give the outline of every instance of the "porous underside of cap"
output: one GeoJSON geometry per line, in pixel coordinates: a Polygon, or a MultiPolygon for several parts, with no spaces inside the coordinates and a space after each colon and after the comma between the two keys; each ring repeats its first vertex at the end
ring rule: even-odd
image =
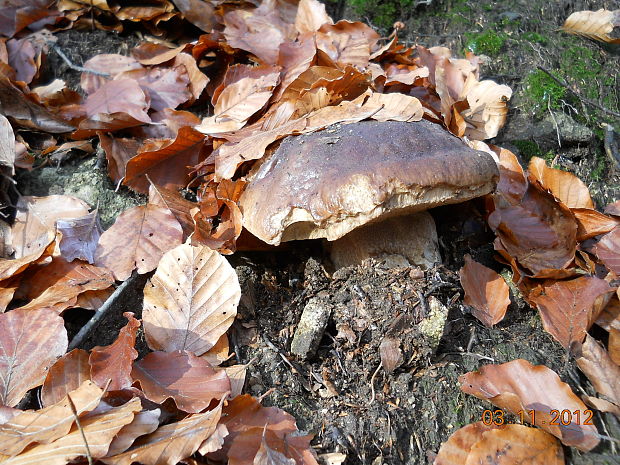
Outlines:
{"type": "Polygon", "coordinates": [[[391,121],[385,122],[368,121],[331,126],[324,130],[300,136],[290,136],[252,172],[250,181],[240,200],[245,226],[250,232],[267,243],[276,245],[283,241],[320,238],[335,240],[357,227],[380,218],[411,213],[446,204],[457,203],[489,193],[495,188],[499,175],[496,162],[488,153],[474,150],[437,124],[423,120],[411,123],[391,121]]]}

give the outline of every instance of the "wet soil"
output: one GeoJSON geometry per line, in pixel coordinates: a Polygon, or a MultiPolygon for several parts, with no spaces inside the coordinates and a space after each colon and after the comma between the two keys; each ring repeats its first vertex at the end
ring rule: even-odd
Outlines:
{"type": "MultiPolygon", "coordinates": [[[[238,316],[231,333],[231,343],[239,362],[249,363],[245,390],[295,415],[300,429],[315,434],[314,444],[319,455],[336,452],[346,454],[345,464],[425,464],[431,462],[443,441],[461,426],[481,419],[490,405],[459,391],[458,377],[485,364],[506,362],[519,358],[550,367],[579,394],[595,394],[593,389],[558,344],[543,330],[539,316],[514,293],[506,319],[490,330],[478,322],[464,305],[458,275],[465,253],[500,272],[502,268],[494,259],[492,236],[481,220],[476,203],[431,211],[438,225],[443,264],[429,271],[374,261],[333,273],[319,242],[291,243],[286,250],[230,256],[244,290],[238,316]],[[291,341],[305,305],[311,301],[325,306],[332,315],[317,351],[303,360],[290,354],[291,341]],[[431,307],[444,309],[447,313],[439,341],[430,340],[418,327],[431,313],[431,307]],[[387,339],[395,340],[403,361],[390,373],[381,366],[380,346],[387,339]]],[[[431,2],[416,9],[408,20],[408,40],[427,45],[447,45],[458,51],[463,50],[465,33],[490,27],[500,21],[501,13],[516,12],[524,19],[515,27],[541,33],[557,27],[557,15],[580,8],[603,7],[603,2],[564,2],[555,8],[554,2],[511,2],[510,9],[497,2],[451,2],[431,2]],[[493,3],[494,11],[483,6],[493,3]]],[[[19,187],[23,194],[44,195],[63,192],[81,197],[104,210],[104,222],[108,227],[118,213],[145,200],[105,180],[105,170],[94,157],[74,155],[58,165],[19,174],[19,187]]],[[[549,40],[544,48],[535,42],[530,47],[516,39],[505,44],[500,57],[491,57],[481,73],[515,88],[511,118],[521,114],[532,131],[546,115],[528,105],[524,76],[538,65],[533,57],[540,55],[550,68],[561,53],[561,44],[549,40]]],[[[619,198],[618,177],[603,154],[603,141],[594,130],[587,142],[566,141],[562,147],[546,144],[540,150],[542,155],[552,152],[555,163],[580,175],[591,188],[599,206],[619,198]],[[592,172],[602,162],[603,170],[592,172]]],[[[77,65],[100,53],[125,53],[139,41],[136,35],[121,36],[101,31],[59,31],[59,46],[77,65]]],[[[83,347],[110,344],[125,321],[121,313],[131,311],[140,317],[143,277],[119,303],[83,347]]],[[[565,450],[571,464],[619,464],[613,443],[604,440],[593,452],[583,454],[575,449],[565,450]]],[[[52,77],[64,78],[77,90],[80,76],[52,53],[49,60],[52,77]]],[[[612,415],[596,413],[595,420],[602,434],[620,439],[620,424],[612,415]]],[[[74,309],[64,314],[73,335],[88,318],[90,313],[74,309]]],[[[571,115],[578,123],[589,127],[607,120],[588,111],[588,116],[571,115]]],[[[514,143],[503,134],[497,139],[498,143],[514,143]]],[[[518,150],[524,162],[532,155],[518,150]]]]}

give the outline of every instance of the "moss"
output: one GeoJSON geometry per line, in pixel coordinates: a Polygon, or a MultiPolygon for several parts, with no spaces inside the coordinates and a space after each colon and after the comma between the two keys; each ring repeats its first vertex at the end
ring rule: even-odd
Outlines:
{"type": "Polygon", "coordinates": [[[496,56],[500,54],[502,48],[506,42],[507,36],[505,33],[492,30],[487,30],[480,33],[465,33],[465,49],[471,51],[476,54],[482,54],[490,56],[496,56]]]}
{"type": "Polygon", "coordinates": [[[511,142],[518,150],[521,156],[528,162],[532,157],[537,156],[541,157],[542,152],[539,146],[535,141],[529,140],[516,140],[511,142]]]}
{"type": "Polygon", "coordinates": [[[547,38],[539,33],[533,32],[528,31],[523,33],[520,38],[527,41],[537,43],[542,45],[546,45],[548,42],[547,38]]]}
{"type": "Polygon", "coordinates": [[[555,109],[559,108],[559,101],[564,98],[567,92],[565,88],[554,81],[551,77],[541,70],[535,70],[528,75],[525,79],[525,86],[524,93],[529,103],[529,105],[534,112],[539,114],[547,110],[548,107],[555,109]]]}
{"type": "Polygon", "coordinates": [[[387,30],[391,29],[394,23],[398,20],[404,19],[408,10],[412,9],[413,0],[350,0],[350,4],[358,15],[364,18],[368,18],[372,23],[380,28],[387,30]]]}
{"type": "Polygon", "coordinates": [[[607,160],[605,156],[598,150],[596,154],[595,164],[590,173],[592,180],[598,182],[606,178],[607,170],[607,160]]]}

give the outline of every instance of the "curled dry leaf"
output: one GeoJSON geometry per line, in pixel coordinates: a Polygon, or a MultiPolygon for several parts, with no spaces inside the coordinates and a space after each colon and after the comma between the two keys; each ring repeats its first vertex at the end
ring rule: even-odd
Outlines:
{"type": "Polygon", "coordinates": [[[611,297],[613,290],[606,281],[595,277],[583,276],[578,278],[566,281],[556,281],[550,280],[543,283],[529,294],[528,299],[540,312],[544,328],[559,342],[569,350],[574,344],[582,342],[587,332],[611,297]]]}
{"type": "Polygon", "coordinates": [[[11,456],[17,455],[30,445],[35,443],[48,444],[66,435],[70,430],[75,422],[75,415],[72,410],[67,396],[70,395],[78,415],[94,410],[100,402],[104,392],[90,381],[85,381],[77,388],[67,393],[57,403],[36,411],[30,410],[22,412],[12,418],[11,422],[0,426],[0,454],[11,456]]]}
{"type": "Polygon", "coordinates": [[[493,81],[487,80],[476,83],[467,93],[466,98],[469,108],[460,113],[466,124],[464,135],[472,139],[483,140],[495,137],[504,125],[507,117],[508,111],[507,103],[512,94],[512,90],[506,85],[499,85],[493,81]]]}
{"type": "Polygon", "coordinates": [[[85,416],[80,419],[80,429],[75,424],[69,433],[49,444],[41,444],[33,446],[21,454],[2,462],[11,465],[31,465],[43,463],[47,465],[64,465],[79,457],[102,458],[107,452],[110,444],[119,431],[126,425],[132,422],[134,416],[141,408],[141,403],[138,398],[134,398],[124,405],[107,410],[103,413],[93,414],[85,416]],[[85,444],[85,440],[88,445],[88,450],[85,444]]]}
{"type": "Polygon", "coordinates": [[[555,437],[542,430],[515,424],[485,426],[481,421],[463,427],[456,431],[442,446],[435,460],[433,465],[472,465],[482,463],[492,463],[498,465],[511,465],[517,463],[526,463],[534,465],[561,465],[565,463],[562,447],[555,437]]]}
{"type": "Polygon", "coordinates": [[[317,48],[326,54],[333,63],[343,66],[352,65],[360,69],[365,69],[368,65],[370,57],[371,51],[380,37],[374,30],[364,23],[342,20],[334,24],[324,24],[318,31],[316,35],[317,48]]]}
{"type": "Polygon", "coordinates": [[[530,176],[537,180],[543,187],[547,189],[557,198],[570,208],[595,209],[587,187],[579,178],[568,172],[548,167],[545,161],[538,157],[532,157],[528,169],[530,176]]]}
{"type": "Polygon", "coordinates": [[[190,167],[199,163],[204,157],[204,135],[189,127],[181,127],[174,141],[169,141],[167,145],[151,150],[146,150],[139,153],[127,162],[124,184],[136,191],[144,194],[148,194],[149,184],[146,175],[150,177],[151,181],[160,186],[168,188],[184,187],[190,179],[189,175],[190,167]]]}
{"type": "Polygon", "coordinates": [[[88,60],[83,64],[84,68],[96,71],[102,73],[108,73],[108,77],[86,72],[82,73],[80,84],[85,93],[89,95],[94,93],[102,86],[115,76],[123,72],[135,69],[140,69],[143,67],[133,58],[118,54],[98,54],[88,60]]]}
{"type": "Polygon", "coordinates": [[[159,428],[154,432],[146,436],[140,437],[129,450],[118,455],[102,458],[103,462],[109,465],[130,465],[135,462],[147,465],[175,465],[181,460],[190,456],[197,451],[201,444],[215,432],[222,412],[221,402],[215,409],[199,414],[191,415],[180,421],[168,424],[159,428]]]}
{"type": "Polygon", "coordinates": [[[68,393],[77,389],[86,381],[90,380],[90,367],[88,363],[89,354],[85,350],[79,349],[74,349],[57,360],[47,374],[41,390],[41,401],[43,406],[50,406],[61,401],[68,393]]]}
{"type": "Polygon", "coordinates": [[[148,399],[161,404],[168,398],[172,398],[179,409],[191,413],[197,413],[207,408],[213,400],[220,400],[232,389],[226,371],[215,371],[208,362],[186,351],[177,351],[173,352],[153,352],[133,365],[132,378],[140,383],[143,392],[148,399]]]}
{"type": "Polygon", "coordinates": [[[586,375],[599,394],[600,394],[620,408],[620,367],[611,358],[605,349],[600,345],[589,335],[587,335],[584,343],[580,346],[575,355],[577,365],[586,375]]]}
{"type": "Polygon", "coordinates": [[[117,138],[99,131],[98,135],[100,140],[100,144],[106,154],[108,174],[114,183],[117,184],[125,177],[125,171],[127,162],[136,155],[138,150],[141,146],[141,142],[133,138],[117,138]]]}
{"type": "Polygon", "coordinates": [[[98,208],[83,216],[69,219],[58,219],[56,223],[57,229],[63,235],[59,245],[61,254],[65,260],[70,261],[77,259],[84,260],[91,264],[95,261],[95,253],[100,236],[103,231],[99,221],[98,208]]]}
{"type": "Polygon", "coordinates": [[[159,419],[161,412],[160,408],[152,410],[144,410],[136,413],[131,423],[124,426],[118,433],[110,445],[107,455],[111,456],[119,454],[127,450],[134,442],[139,437],[153,432],[159,427],[159,419]]]}
{"type": "Polygon", "coordinates": [[[474,308],[473,315],[487,327],[491,327],[501,321],[504,317],[510,302],[510,289],[502,277],[494,271],[472,260],[469,255],[465,255],[465,264],[459,272],[461,284],[465,292],[464,303],[474,308]]]}
{"type": "Polygon", "coordinates": [[[27,37],[23,39],[12,39],[6,42],[6,45],[8,53],[9,64],[16,72],[16,81],[22,81],[29,85],[37,73],[38,69],[37,60],[40,65],[40,57],[32,43],[27,37]]]}
{"type": "Polygon", "coordinates": [[[190,201],[183,198],[179,192],[161,187],[151,183],[149,190],[149,204],[158,205],[167,208],[175,217],[183,229],[183,240],[187,239],[194,229],[194,223],[190,211],[196,207],[196,203],[190,201]]]}
{"type": "Polygon", "coordinates": [[[135,80],[150,99],[149,107],[154,110],[159,111],[168,108],[175,108],[179,105],[189,100],[192,96],[189,90],[190,81],[189,76],[185,67],[178,66],[173,68],[156,67],[147,69],[145,68],[127,71],[119,74],[116,80],[123,79],[128,79],[135,80]]]}
{"type": "Polygon", "coordinates": [[[214,27],[218,24],[215,13],[215,6],[210,1],[196,0],[171,0],[174,4],[182,13],[185,19],[200,29],[206,32],[211,32],[214,27]]]}
{"type": "Polygon", "coordinates": [[[280,434],[268,427],[251,428],[238,435],[234,440],[228,453],[228,465],[319,465],[310,447],[311,436],[301,436],[280,434]]]}
{"type": "Polygon", "coordinates": [[[166,208],[154,205],[148,205],[134,207],[123,212],[116,220],[112,227],[102,234],[96,253],[95,261],[98,265],[106,267],[111,270],[117,280],[124,281],[129,277],[135,268],[141,275],[155,269],[161,257],[169,250],[181,243],[183,233],[181,227],[170,211],[166,208]]]}
{"type": "Polygon", "coordinates": [[[301,0],[299,3],[295,20],[295,29],[301,34],[308,32],[312,33],[320,29],[323,24],[333,24],[331,17],[327,15],[325,6],[326,5],[316,0],[301,0]]]}
{"type": "Polygon", "coordinates": [[[18,404],[27,391],[42,384],[50,367],[57,359],[65,353],[68,345],[68,339],[63,319],[53,310],[45,309],[24,310],[18,309],[0,315],[0,404],[12,407],[18,404]]]}
{"type": "Polygon", "coordinates": [[[499,365],[485,365],[479,371],[467,373],[459,377],[462,391],[492,403],[517,415],[522,415],[528,421],[558,437],[565,445],[577,447],[581,450],[589,451],[599,443],[598,433],[595,426],[583,424],[577,418],[587,418],[586,406],[559,377],[555,372],[543,365],[533,366],[527,360],[519,359],[499,365]],[[570,424],[553,425],[551,421],[553,417],[550,412],[555,409],[561,411],[567,409],[574,413],[570,424]],[[580,411],[579,417],[573,412],[580,411]],[[535,411],[533,417],[530,411],[535,411]]]}
{"type": "Polygon", "coordinates": [[[619,31],[620,29],[620,10],[611,11],[603,9],[595,11],[581,11],[572,13],[567,19],[561,29],[566,32],[609,43],[620,43],[619,31]]]}
{"type": "Polygon", "coordinates": [[[131,373],[134,360],[138,357],[138,353],[135,349],[136,334],[140,326],[140,321],[134,318],[133,313],[126,311],[123,315],[128,319],[128,323],[121,329],[117,338],[111,345],[103,347],[97,346],[92,349],[89,360],[91,379],[101,387],[111,391],[119,390],[132,386],[132,380],[131,373]]]}
{"type": "Polygon", "coordinates": [[[595,246],[595,252],[597,256],[603,263],[606,267],[617,275],[620,275],[620,227],[616,227],[615,229],[603,236],[595,246]]]}
{"type": "Polygon", "coordinates": [[[165,254],[160,261],[157,271],[145,287],[144,297],[143,321],[146,340],[151,349],[171,352],[176,350],[190,351],[200,356],[216,344],[221,335],[225,333],[234,320],[241,292],[236,273],[226,260],[218,253],[206,247],[195,247],[184,243],[165,254]]]}
{"type": "Polygon", "coordinates": [[[620,225],[620,219],[606,215],[595,210],[586,208],[573,208],[571,210],[575,216],[578,228],[577,233],[577,240],[580,242],[598,235],[605,234],[613,230],[615,227],[620,225]]]}
{"type": "Polygon", "coordinates": [[[106,82],[87,98],[84,104],[84,108],[88,117],[94,117],[100,113],[110,115],[120,112],[128,115],[138,121],[146,124],[152,121],[146,112],[148,105],[146,100],[146,96],[137,81],[125,78],[106,82]]]}

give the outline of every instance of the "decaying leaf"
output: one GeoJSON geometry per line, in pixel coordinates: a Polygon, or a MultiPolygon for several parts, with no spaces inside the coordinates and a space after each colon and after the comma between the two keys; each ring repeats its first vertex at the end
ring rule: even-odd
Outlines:
{"type": "Polygon", "coordinates": [[[533,291],[528,298],[539,310],[546,330],[567,349],[572,347],[576,343],[581,343],[587,331],[594,322],[611,297],[613,290],[606,281],[595,277],[583,276],[572,280],[543,283],[539,289],[533,291]]]}
{"type": "Polygon", "coordinates": [[[220,254],[206,247],[195,247],[184,243],[165,254],[159,263],[156,273],[145,286],[144,297],[143,322],[146,339],[151,349],[171,352],[176,350],[190,351],[200,356],[211,348],[226,331],[234,319],[240,296],[240,287],[234,270],[220,254]]]}
{"type": "Polygon", "coordinates": [[[88,363],[89,354],[85,350],[79,349],[75,349],[59,358],[50,369],[46,377],[41,390],[41,401],[44,406],[50,406],[59,402],[70,392],[78,388],[86,381],[90,380],[90,367],[88,363]]]}
{"type": "Polygon", "coordinates": [[[595,246],[595,252],[598,257],[608,269],[620,276],[620,227],[616,227],[610,232],[604,235],[595,246]]]}
{"type": "Polygon", "coordinates": [[[134,349],[136,338],[136,334],[140,325],[140,321],[134,318],[132,312],[127,312],[123,314],[128,320],[126,326],[121,329],[117,338],[111,345],[104,347],[94,347],[91,352],[89,360],[91,379],[101,387],[106,387],[111,391],[124,389],[131,386],[132,382],[131,373],[133,362],[138,356],[138,352],[134,349]]]}
{"type": "Polygon", "coordinates": [[[112,227],[101,235],[96,253],[95,262],[100,266],[106,267],[112,271],[116,279],[124,282],[135,268],[142,275],[155,269],[164,253],[181,243],[183,233],[181,227],[170,211],[166,208],[150,204],[131,208],[119,215],[112,227]]]}
{"type": "Polygon", "coordinates": [[[56,359],[64,354],[68,345],[68,339],[63,319],[53,310],[45,309],[22,310],[18,309],[0,315],[0,404],[12,407],[18,404],[27,391],[42,384],[49,369],[56,359]]]}
{"type": "Polygon", "coordinates": [[[586,406],[559,377],[555,372],[543,365],[534,366],[525,360],[520,359],[499,365],[485,365],[478,371],[468,373],[459,377],[462,391],[488,401],[499,407],[521,416],[526,420],[547,431],[560,439],[563,444],[576,447],[582,450],[589,451],[597,445],[600,440],[595,426],[587,424],[583,419],[587,418],[586,406]],[[552,410],[570,410],[572,414],[570,423],[552,422],[553,416],[552,410]],[[580,413],[578,418],[575,410],[580,413]]]}
{"type": "Polygon", "coordinates": [[[231,386],[225,371],[215,371],[208,362],[186,351],[177,351],[173,352],[151,352],[143,359],[135,363],[132,372],[132,378],[140,383],[142,390],[148,399],[161,404],[168,398],[172,398],[179,409],[191,413],[197,413],[208,407],[213,400],[219,400],[230,391],[231,386]]]}
{"type": "Polygon", "coordinates": [[[572,13],[566,20],[561,29],[566,32],[609,43],[620,43],[619,30],[620,32],[620,10],[611,11],[603,9],[595,11],[581,11],[572,13]]]}
{"type": "Polygon", "coordinates": [[[473,308],[473,315],[489,328],[502,320],[510,303],[510,291],[508,286],[502,277],[494,271],[472,260],[469,255],[465,255],[465,264],[459,273],[461,284],[465,292],[464,302],[473,308]]]}
{"type": "Polygon", "coordinates": [[[103,231],[99,221],[98,209],[96,209],[86,215],[77,218],[67,219],[58,219],[56,224],[58,231],[62,233],[62,238],[59,245],[62,256],[69,262],[75,259],[79,259],[84,260],[91,264],[95,261],[95,253],[100,236],[103,231]]]}
{"type": "Polygon", "coordinates": [[[620,366],[615,364],[605,349],[600,345],[589,335],[587,335],[585,341],[575,353],[576,362],[580,369],[584,372],[599,394],[604,396],[616,405],[620,407],[620,366]]]}

